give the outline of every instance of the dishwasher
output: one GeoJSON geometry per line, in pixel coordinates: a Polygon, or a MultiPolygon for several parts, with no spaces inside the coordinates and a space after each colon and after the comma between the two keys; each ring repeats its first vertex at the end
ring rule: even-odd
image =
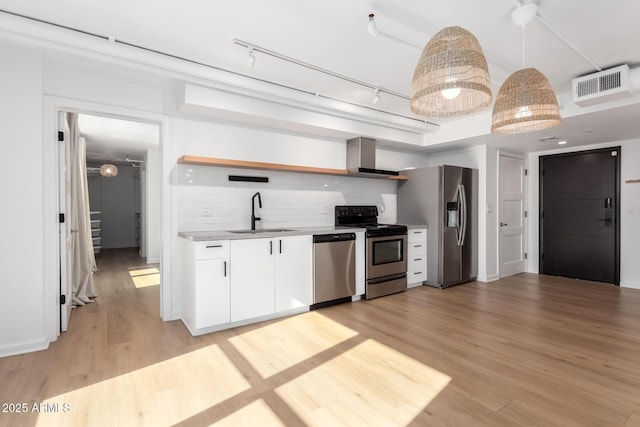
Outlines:
{"type": "Polygon", "coordinates": [[[313,235],[313,302],[311,309],[319,308],[343,302],[350,301],[355,292],[355,233],[339,233],[335,234],[313,235]]]}

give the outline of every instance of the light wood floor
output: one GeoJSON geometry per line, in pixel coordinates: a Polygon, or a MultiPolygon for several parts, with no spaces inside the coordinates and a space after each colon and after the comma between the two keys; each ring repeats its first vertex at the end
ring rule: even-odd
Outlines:
{"type": "Polygon", "coordinates": [[[388,297],[331,307],[296,316],[193,338],[179,321],[162,322],[159,317],[159,286],[135,287],[128,269],[141,265],[133,250],[101,252],[98,262],[101,270],[96,276],[97,302],[74,310],[69,330],[45,351],[0,359],[0,403],[28,403],[29,413],[0,413],[0,426],[131,426],[135,425],[322,426],[640,426],[640,291],[554,277],[525,274],[491,283],[471,283],[443,290],[421,287],[388,297]],[[45,403],[50,413],[32,413],[33,403],[45,403]]]}

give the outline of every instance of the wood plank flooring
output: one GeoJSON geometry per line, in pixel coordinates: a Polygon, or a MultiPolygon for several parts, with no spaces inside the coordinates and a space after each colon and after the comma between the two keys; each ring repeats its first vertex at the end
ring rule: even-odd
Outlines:
{"type": "Polygon", "coordinates": [[[180,321],[162,322],[159,316],[159,286],[134,287],[131,270],[144,266],[133,250],[110,250],[99,254],[96,278],[97,302],[74,310],[69,330],[45,351],[0,359],[0,404],[27,404],[27,413],[0,413],[0,426],[169,426],[283,426],[640,426],[640,291],[557,277],[523,274],[491,283],[469,283],[444,290],[422,287],[379,299],[339,305],[300,315],[193,338],[180,321]]]}

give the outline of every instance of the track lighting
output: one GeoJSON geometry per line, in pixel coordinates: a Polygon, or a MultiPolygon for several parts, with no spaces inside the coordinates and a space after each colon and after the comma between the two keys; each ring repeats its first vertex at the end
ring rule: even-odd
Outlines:
{"type": "Polygon", "coordinates": [[[377,104],[380,100],[381,99],[380,94],[380,89],[376,88],[374,91],[374,98],[372,99],[372,103],[375,104],[377,104]]]}
{"type": "Polygon", "coordinates": [[[367,24],[369,34],[373,37],[376,37],[379,33],[379,31],[374,20],[375,15],[372,13],[367,16],[369,17],[368,26],[367,24]]]}
{"type": "Polygon", "coordinates": [[[249,68],[253,68],[256,59],[253,53],[254,52],[254,48],[250,46],[249,48],[249,52],[247,60],[247,65],[249,68]]]}

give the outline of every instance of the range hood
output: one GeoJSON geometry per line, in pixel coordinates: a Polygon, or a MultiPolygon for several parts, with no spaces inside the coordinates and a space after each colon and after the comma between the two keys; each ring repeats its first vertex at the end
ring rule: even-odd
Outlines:
{"type": "Polygon", "coordinates": [[[377,169],[375,168],[376,147],[376,143],[375,139],[363,137],[358,137],[347,140],[347,168],[350,175],[355,176],[383,178],[387,176],[398,176],[400,172],[377,169]]]}

